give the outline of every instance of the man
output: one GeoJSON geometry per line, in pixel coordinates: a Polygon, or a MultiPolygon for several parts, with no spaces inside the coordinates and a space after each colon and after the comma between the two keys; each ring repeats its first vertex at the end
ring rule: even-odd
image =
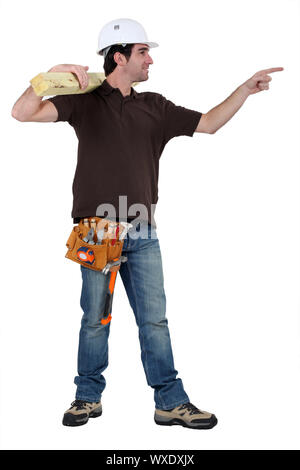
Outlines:
{"type": "MultiPolygon", "coordinates": [[[[133,211],[126,214],[126,219],[133,220],[136,206],[146,209],[140,214],[139,235],[130,230],[124,242],[123,252],[129,260],[121,266],[120,272],[139,330],[141,357],[148,384],[154,389],[155,411],[155,423],[162,425],[176,424],[195,429],[210,429],[218,423],[214,414],[202,411],[192,404],[175,369],[165,308],[165,298],[160,249],[153,218],[153,208],[157,201],[159,159],[166,143],[174,137],[182,135],[193,136],[194,132],[213,134],[229,120],[243,104],[249,95],[268,89],[271,78],[267,74],[284,69],[276,68],[259,71],[236,90],[225,101],[205,114],[178,106],[157,93],[137,93],[132,87],[133,83],[148,80],[149,66],[154,63],[148,51],[158,44],[149,42],[143,27],[135,21],[127,19],[119,19],[106,24],[99,34],[98,53],[104,56],[104,68],[106,79],[94,92],[84,94],[56,96],[42,102],[30,86],[14,105],[12,112],[13,117],[22,122],[53,122],[66,121],[73,126],[79,141],[77,166],[73,185],[74,201],[72,215],[75,223],[86,217],[102,215],[103,206],[114,207],[117,220],[125,220],[121,209],[120,197],[124,197],[133,211]]],[[[89,418],[102,415],[101,395],[105,387],[103,372],[108,364],[108,340],[110,324],[101,324],[109,278],[100,272],[81,266],[82,280],[81,306],[84,312],[80,330],[78,356],[78,375],[74,378],[77,386],[75,400],[64,414],[63,425],[76,426],[87,423],[89,418]]],[[[83,90],[88,86],[87,66],[65,64],[53,67],[49,72],[71,72],[76,74],[83,90]]]]}

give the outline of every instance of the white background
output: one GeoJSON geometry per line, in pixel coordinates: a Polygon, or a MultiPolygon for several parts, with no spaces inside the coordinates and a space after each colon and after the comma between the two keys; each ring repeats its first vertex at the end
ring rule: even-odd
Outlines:
{"type": "Polygon", "coordinates": [[[299,344],[299,0],[254,0],[250,2],[233,0],[141,2],[65,1],[52,0],[46,4],[36,1],[1,1],[0,14],[1,69],[1,254],[2,258],[1,333],[1,449],[299,449],[299,344]],[[143,24],[151,41],[157,41],[161,46],[151,51],[154,62],[147,82],[139,84],[137,91],[157,91],[178,104],[205,113],[228,97],[236,88],[258,71],[270,67],[284,67],[284,71],[272,74],[270,89],[249,97],[237,114],[214,135],[195,134],[193,138],[181,137],[170,141],[161,158],[157,220],[163,260],[168,316],[176,367],[192,402],[197,406],[216,414],[220,422],[212,431],[198,431],[177,427],[161,427],[154,424],[153,390],[147,386],[141,362],[137,328],[120,277],[116,287],[110,337],[109,366],[105,373],[107,387],[103,395],[103,416],[81,427],[68,428],[61,425],[62,415],[74,398],[78,337],[81,315],[80,305],[81,279],[79,266],[65,259],[65,243],[71,229],[72,183],[76,164],[77,140],[74,130],[66,123],[21,123],[11,118],[12,105],[29,85],[29,79],[57,64],[71,63],[89,66],[89,73],[102,71],[103,59],[96,55],[98,32],[106,22],[119,17],[134,18],[143,24]]]}

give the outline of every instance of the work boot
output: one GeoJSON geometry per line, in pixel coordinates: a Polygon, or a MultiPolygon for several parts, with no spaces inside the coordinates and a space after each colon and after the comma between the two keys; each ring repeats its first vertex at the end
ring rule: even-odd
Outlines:
{"type": "Polygon", "coordinates": [[[83,400],[76,400],[71,403],[71,407],[64,413],[62,424],[66,426],[78,426],[83,425],[87,423],[89,418],[94,418],[102,415],[102,406],[100,401],[91,403],[83,400]]]}
{"type": "Polygon", "coordinates": [[[185,427],[196,429],[210,429],[214,427],[217,423],[217,419],[215,415],[204,411],[199,410],[198,408],[189,402],[178,406],[173,409],[169,410],[164,410],[156,409],[154,417],[156,424],[169,426],[172,425],[181,425],[185,427]]]}

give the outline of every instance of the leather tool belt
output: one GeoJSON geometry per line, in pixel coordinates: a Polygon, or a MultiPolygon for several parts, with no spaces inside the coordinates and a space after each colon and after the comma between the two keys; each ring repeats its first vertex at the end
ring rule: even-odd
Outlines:
{"type": "Polygon", "coordinates": [[[109,272],[114,272],[120,269],[121,262],[126,261],[126,257],[121,257],[124,241],[120,240],[123,230],[126,230],[125,226],[120,223],[97,217],[92,217],[81,219],[78,225],[74,226],[66,244],[68,250],[65,257],[95,271],[103,271],[105,275],[109,272]]]}

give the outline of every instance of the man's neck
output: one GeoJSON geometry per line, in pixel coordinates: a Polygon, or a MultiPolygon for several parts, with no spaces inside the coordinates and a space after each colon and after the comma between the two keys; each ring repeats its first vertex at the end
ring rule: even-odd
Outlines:
{"type": "Polygon", "coordinates": [[[112,72],[106,79],[106,80],[111,87],[115,88],[119,88],[120,91],[124,97],[130,95],[131,91],[131,86],[133,82],[127,77],[122,77],[116,73],[112,72]]]}

